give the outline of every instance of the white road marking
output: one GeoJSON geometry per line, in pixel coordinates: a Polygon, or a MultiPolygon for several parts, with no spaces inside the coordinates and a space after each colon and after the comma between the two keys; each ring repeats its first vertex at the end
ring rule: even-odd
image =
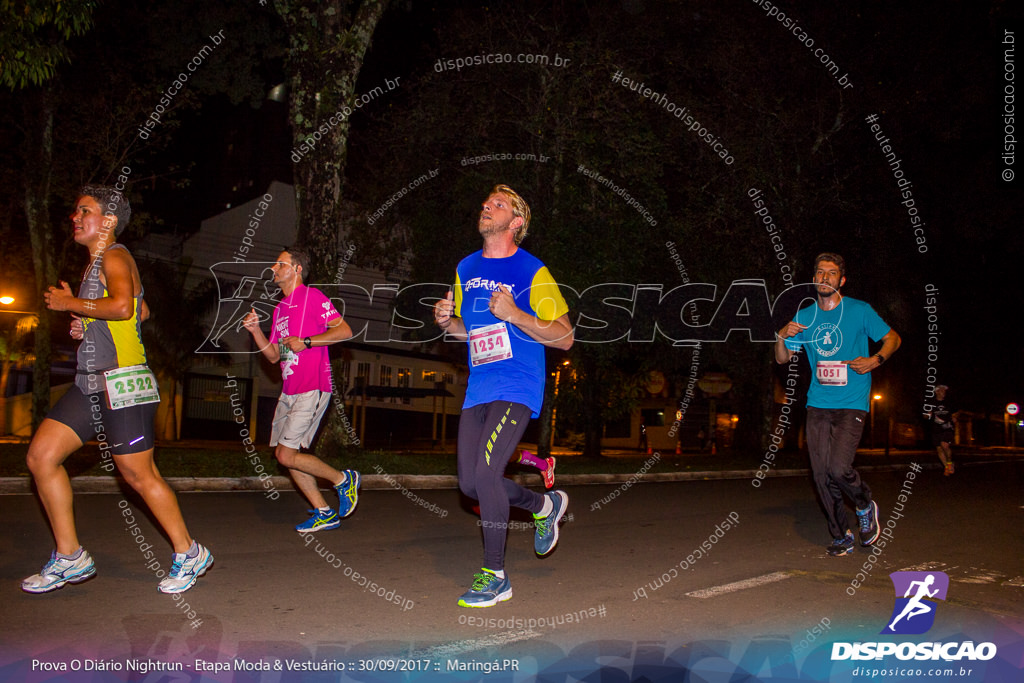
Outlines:
{"type": "Polygon", "coordinates": [[[542,633],[529,629],[498,633],[484,638],[462,640],[430,648],[415,651],[409,654],[408,658],[419,659],[441,659],[488,648],[497,648],[515,642],[540,637],[542,633]]]}
{"type": "Polygon", "coordinates": [[[942,571],[948,575],[951,581],[972,584],[991,584],[1000,583],[1004,585],[1019,585],[1015,583],[1020,577],[1010,578],[1007,574],[994,570],[972,567],[949,566],[945,563],[932,561],[922,563],[901,569],[898,571],[942,571]],[[1007,581],[1002,581],[1002,579],[1010,579],[1007,581]]]}
{"type": "Polygon", "coordinates": [[[957,579],[961,582],[979,584],[995,583],[1001,579],[1007,578],[1006,575],[993,570],[983,569],[971,567],[972,574],[963,578],[957,579]]]}
{"type": "Polygon", "coordinates": [[[769,574],[760,576],[740,581],[686,593],[687,596],[704,599],[736,591],[759,586],[791,578],[791,575],[787,572],[776,572],[769,574]]]}
{"type": "Polygon", "coordinates": [[[900,569],[899,571],[946,571],[946,569],[956,569],[959,567],[950,567],[945,562],[925,562],[900,569]]]}

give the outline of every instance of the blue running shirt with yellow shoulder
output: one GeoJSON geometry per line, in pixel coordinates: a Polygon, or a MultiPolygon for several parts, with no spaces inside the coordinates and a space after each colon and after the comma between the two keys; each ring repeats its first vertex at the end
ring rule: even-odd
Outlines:
{"type": "Polygon", "coordinates": [[[520,248],[513,255],[503,258],[484,258],[481,250],[468,256],[458,264],[454,292],[455,315],[462,318],[468,335],[467,346],[470,374],[463,409],[498,400],[520,403],[529,407],[534,418],[538,416],[542,403],[546,376],[544,346],[510,323],[499,320],[488,310],[492,292],[502,284],[510,290],[519,308],[543,320],[554,320],[568,312],[568,307],[549,271],[539,259],[520,248]]]}
{"type": "Polygon", "coordinates": [[[786,347],[792,351],[806,350],[812,373],[807,402],[807,406],[825,409],[847,409],[868,410],[871,387],[871,373],[859,374],[850,368],[838,369],[846,376],[830,379],[837,371],[832,368],[840,361],[848,361],[869,355],[868,339],[878,341],[888,333],[890,328],[868,303],[844,296],[837,307],[826,312],[815,303],[798,311],[794,321],[806,326],[805,330],[785,341],[786,347]],[[845,380],[845,385],[837,383],[845,380]]]}

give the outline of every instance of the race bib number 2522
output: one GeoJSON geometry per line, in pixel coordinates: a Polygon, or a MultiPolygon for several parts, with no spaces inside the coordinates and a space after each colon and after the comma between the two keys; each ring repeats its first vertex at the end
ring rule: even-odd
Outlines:
{"type": "Polygon", "coordinates": [[[108,400],[111,409],[115,410],[131,406],[157,402],[160,400],[157,383],[151,370],[145,364],[113,369],[104,373],[108,400]]]}

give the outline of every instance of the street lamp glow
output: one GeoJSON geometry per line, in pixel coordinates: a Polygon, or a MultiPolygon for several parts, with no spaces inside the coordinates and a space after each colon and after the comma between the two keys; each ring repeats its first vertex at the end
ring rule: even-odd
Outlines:
{"type": "Polygon", "coordinates": [[[880,394],[875,394],[871,396],[871,400],[869,407],[870,430],[871,434],[870,440],[871,448],[875,448],[875,415],[876,411],[875,406],[875,402],[882,400],[883,396],[880,394]]]}
{"type": "Polygon", "coordinates": [[[7,305],[13,304],[15,300],[12,296],[4,296],[0,297],[0,304],[7,305]]]}

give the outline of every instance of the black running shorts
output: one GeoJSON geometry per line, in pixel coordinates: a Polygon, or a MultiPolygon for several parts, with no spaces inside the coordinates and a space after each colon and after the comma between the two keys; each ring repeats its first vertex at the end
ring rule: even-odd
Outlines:
{"type": "Polygon", "coordinates": [[[61,423],[72,429],[83,443],[95,438],[102,446],[105,442],[113,455],[132,454],[146,451],[154,448],[154,420],[158,403],[151,403],[112,410],[107,406],[106,393],[102,391],[87,395],[77,386],[73,385],[48,413],[47,418],[61,423]]]}

